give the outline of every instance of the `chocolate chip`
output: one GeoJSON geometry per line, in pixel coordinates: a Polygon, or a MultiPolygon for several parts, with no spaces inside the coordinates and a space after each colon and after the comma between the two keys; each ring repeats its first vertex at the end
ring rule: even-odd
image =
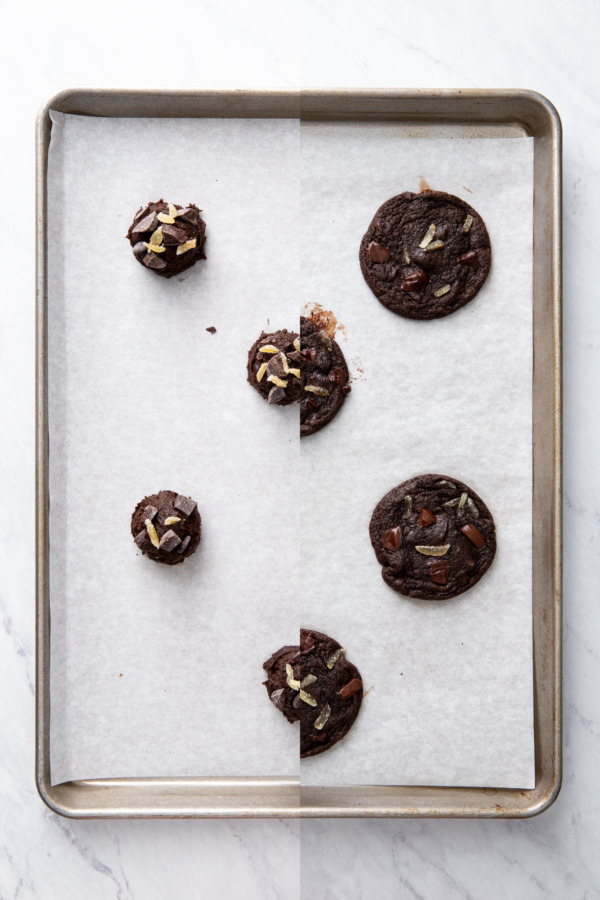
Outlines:
{"type": "Polygon", "coordinates": [[[402,545],[402,533],[400,527],[398,526],[384,532],[381,537],[381,543],[383,548],[389,550],[396,550],[402,545]]]}
{"type": "Polygon", "coordinates": [[[475,250],[471,250],[457,257],[457,261],[461,264],[466,265],[472,268],[479,268],[479,262],[477,253],[475,250]]]}
{"type": "Polygon", "coordinates": [[[434,563],[428,567],[431,580],[435,583],[441,585],[446,585],[450,568],[447,561],[442,560],[434,563]]]}
{"type": "Polygon", "coordinates": [[[485,546],[485,540],[477,528],[471,524],[468,524],[461,528],[461,530],[472,543],[479,549],[485,546]]]}
{"type": "Polygon", "coordinates": [[[312,734],[309,736],[309,740],[315,743],[323,743],[329,739],[328,734],[320,733],[312,734]]]}
{"type": "Polygon", "coordinates": [[[421,269],[417,269],[417,270],[407,275],[401,283],[401,290],[406,292],[415,291],[421,291],[426,287],[429,282],[429,276],[421,269]]]}
{"type": "Polygon", "coordinates": [[[347,384],[345,384],[342,388],[342,394],[346,396],[351,392],[351,386],[347,384]]]}
{"type": "Polygon", "coordinates": [[[344,385],[347,380],[346,374],[341,367],[336,367],[330,371],[328,376],[328,380],[336,383],[339,385],[344,385]]]}
{"type": "Polygon", "coordinates": [[[423,508],[420,513],[418,521],[418,525],[422,527],[426,527],[432,525],[437,521],[436,517],[429,509],[423,508]]]}
{"type": "Polygon", "coordinates": [[[181,540],[173,530],[169,529],[162,537],[159,544],[159,549],[168,552],[170,552],[181,543],[181,540]]]}
{"type": "Polygon", "coordinates": [[[148,518],[152,522],[158,511],[156,507],[149,505],[143,510],[142,517],[145,522],[148,518]]]}
{"type": "Polygon", "coordinates": [[[178,554],[184,553],[188,546],[191,540],[191,536],[187,535],[183,540],[177,550],[178,554]]]}
{"type": "Polygon", "coordinates": [[[183,495],[177,495],[173,504],[174,508],[179,510],[186,516],[191,515],[196,508],[197,504],[196,502],[190,498],[183,495]]]}
{"type": "Polygon", "coordinates": [[[380,244],[375,242],[371,242],[368,247],[369,256],[373,262],[377,262],[384,263],[388,261],[390,257],[390,253],[385,247],[380,244]]]}
{"type": "Polygon", "coordinates": [[[152,269],[159,269],[166,268],[167,264],[167,261],[161,258],[162,257],[148,251],[148,254],[144,257],[142,261],[145,266],[152,269]]]}
{"type": "Polygon", "coordinates": [[[338,693],[343,700],[348,699],[362,689],[362,682],[359,678],[354,678],[340,689],[338,693]]]}
{"type": "Polygon", "coordinates": [[[211,326],[204,329],[208,332],[214,335],[217,331],[216,327],[212,326],[211,326]]]}
{"type": "Polygon", "coordinates": [[[188,236],[185,230],[176,227],[173,225],[165,224],[162,226],[163,240],[165,245],[182,244],[188,240],[188,236]]]}

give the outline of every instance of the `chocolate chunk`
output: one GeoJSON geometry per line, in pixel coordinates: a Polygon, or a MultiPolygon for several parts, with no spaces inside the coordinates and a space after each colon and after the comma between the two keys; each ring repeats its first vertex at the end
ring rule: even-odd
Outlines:
{"type": "Polygon", "coordinates": [[[280,711],[283,707],[283,702],[284,688],[280,688],[270,693],[270,700],[280,711]]]}
{"type": "Polygon", "coordinates": [[[282,358],[281,353],[277,353],[270,358],[267,365],[267,375],[273,375],[282,380],[286,380],[287,376],[282,358]]]}
{"type": "Polygon", "coordinates": [[[381,536],[381,544],[384,549],[391,550],[397,550],[402,544],[402,533],[401,528],[398,526],[384,532],[381,536]]]}
{"type": "Polygon", "coordinates": [[[147,531],[148,530],[144,529],[135,536],[134,541],[138,547],[142,547],[145,542],[147,535],[147,531]]]}
{"type": "Polygon", "coordinates": [[[182,512],[186,516],[190,516],[194,511],[198,503],[190,498],[183,495],[177,495],[173,503],[174,508],[182,512]]]}
{"type": "Polygon", "coordinates": [[[281,404],[285,400],[286,396],[285,389],[280,386],[273,386],[268,395],[268,404],[281,404]]]}
{"type": "Polygon", "coordinates": [[[143,235],[153,232],[157,228],[158,224],[156,213],[152,212],[138,222],[135,222],[135,226],[132,232],[132,237],[138,240],[142,240],[143,235]]]}
{"type": "Polygon", "coordinates": [[[205,328],[205,330],[210,333],[214,335],[217,331],[216,327],[212,326],[205,328]]]}
{"type": "Polygon", "coordinates": [[[388,261],[390,257],[389,251],[382,245],[376,242],[371,242],[368,248],[369,258],[375,262],[384,263],[388,261]]]}
{"type": "Polygon", "coordinates": [[[170,529],[164,533],[159,542],[159,549],[168,552],[170,552],[181,543],[181,540],[173,530],[170,529]]]}
{"type": "Polygon", "coordinates": [[[180,545],[177,550],[177,553],[181,554],[184,553],[188,546],[191,540],[191,536],[187,535],[182,541],[180,545]]]}
{"type": "Polygon", "coordinates": [[[133,253],[138,259],[146,254],[147,250],[146,246],[144,242],[140,241],[133,246],[133,253]]]}
{"type": "Polygon", "coordinates": [[[353,696],[362,689],[362,683],[361,679],[357,678],[353,678],[345,685],[339,690],[339,694],[342,699],[346,700],[353,696]]]}
{"type": "Polygon", "coordinates": [[[419,516],[418,525],[422,527],[426,527],[433,524],[437,521],[436,517],[429,509],[423,508],[419,516]]]}
{"type": "Polygon", "coordinates": [[[337,367],[330,371],[328,376],[328,380],[336,383],[342,386],[346,384],[347,380],[347,374],[341,367],[337,367]]]}
{"type": "Polygon", "coordinates": [[[486,542],[478,529],[473,524],[468,524],[460,529],[479,550],[485,546],[486,542]]]}
{"type": "Polygon", "coordinates": [[[421,269],[417,269],[417,270],[407,275],[403,280],[401,284],[401,290],[405,292],[416,291],[423,291],[428,284],[430,279],[426,272],[421,269]]]}
{"type": "Polygon", "coordinates": [[[147,506],[143,511],[142,515],[145,522],[148,518],[152,522],[158,511],[156,507],[152,506],[147,506]]]}
{"type": "Polygon", "coordinates": [[[197,223],[200,217],[199,214],[200,210],[199,210],[194,206],[178,210],[177,219],[193,224],[197,223]]]}
{"type": "Polygon", "coordinates": [[[467,265],[473,268],[479,268],[479,262],[476,250],[471,250],[457,257],[457,261],[461,264],[467,265]]]}
{"type": "Polygon", "coordinates": [[[434,563],[429,566],[429,572],[431,580],[435,583],[441,585],[446,585],[450,568],[449,563],[445,559],[434,563]]]}
{"type": "Polygon", "coordinates": [[[167,264],[166,260],[162,259],[161,256],[151,252],[148,252],[146,256],[142,259],[142,263],[147,267],[153,269],[161,269],[165,268],[167,264]]]}
{"type": "Polygon", "coordinates": [[[166,224],[162,226],[163,240],[165,245],[178,244],[182,244],[188,242],[188,236],[186,231],[173,225],[166,224]]]}

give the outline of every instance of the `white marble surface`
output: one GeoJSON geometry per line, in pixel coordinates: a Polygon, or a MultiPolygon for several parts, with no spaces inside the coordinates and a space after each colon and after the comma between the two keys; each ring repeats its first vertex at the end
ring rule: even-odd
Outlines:
{"type": "Polygon", "coordinates": [[[600,189],[597,39],[600,11],[594,0],[550,0],[413,4],[383,0],[372,6],[352,0],[255,0],[251,3],[181,0],[176,4],[106,0],[101,5],[35,1],[13,5],[3,19],[2,85],[5,119],[0,253],[4,288],[0,319],[0,430],[0,566],[0,898],[143,900],[205,898],[352,900],[375,897],[398,898],[512,900],[600,897],[600,864],[595,850],[600,839],[599,636],[599,466],[596,386],[599,377],[600,335],[595,237],[600,189]],[[78,822],[59,818],[45,809],[34,788],[33,443],[33,119],[38,106],[55,91],[73,84],[115,86],[268,86],[527,87],[543,92],[556,104],[564,123],[565,305],[565,732],[563,789],[555,805],[540,817],[524,821],[169,821],[78,822]]]}

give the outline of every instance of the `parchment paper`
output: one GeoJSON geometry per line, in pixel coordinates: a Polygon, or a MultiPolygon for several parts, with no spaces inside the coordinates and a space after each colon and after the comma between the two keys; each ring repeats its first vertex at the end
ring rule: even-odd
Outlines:
{"type": "Polygon", "coordinates": [[[298,775],[298,733],[266,699],[261,664],[281,644],[297,643],[300,621],[342,640],[370,689],[357,722],[343,743],[301,766],[303,783],[416,783],[533,786],[531,651],[531,143],[527,140],[400,142],[393,127],[299,124],[294,120],[119,120],[55,115],[49,161],[49,321],[52,663],[51,668],[51,755],[53,784],[71,778],[170,775],[298,775]],[[420,177],[473,203],[488,224],[494,249],[494,271],[477,300],[445,321],[412,324],[384,310],[362,280],[357,245],[379,203],[401,190],[417,190],[420,177]],[[374,505],[390,487],[420,471],[438,471],[465,481],[486,500],[495,517],[500,546],[493,567],[479,585],[455,601],[437,605],[403,599],[384,585],[368,539],[368,521],[374,505]],[[357,378],[346,406],[329,428],[298,445],[296,409],[270,409],[245,382],[246,350],[262,329],[293,326],[301,304],[316,301],[335,312],[346,330],[339,339],[357,378]],[[207,220],[207,260],[168,282],[136,264],[124,236],[136,208],[160,196],[178,203],[198,202],[207,220]],[[155,565],[138,553],[129,534],[130,513],[142,495],[168,487],[198,499],[204,534],[198,553],[175,569],[155,565]]]}
{"type": "Polygon", "coordinates": [[[86,777],[184,775],[297,775],[299,737],[267,699],[262,662],[283,644],[297,642],[299,622],[297,604],[299,525],[297,514],[298,411],[270,408],[246,382],[245,362],[250,345],[266,327],[292,327],[298,321],[298,129],[296,121],[188,120],[124,120],[55,115],[49,161],[49,293],[51,556],[51,757],[53,782],[86,777]],[[168,281],[138,265],[124,236],[138,207],[159,197],[202,206],[207,224],[207,261],[168,281]],[[175,568],[157,565],[137,552],[129,531],[131,512],[142,497],[166,487],[196,498],[203,521],[203,538],[196,554],[175,568]]]}
{"type": "Polygon", "coordinates": [[[532,143],[531,139],[458,140],[400,140],[395,126],[306,124],[302,128],[302,273],[306,300],[333,310],[344,327],[337,337],[356,374],[352,392],[336,420],[326,429],[301,443],[301,490],[304,530],[301,571],[302,625],[327,632],[347,647],[347,656],[362,672],[366,693],[358,719],[346,738],[331,750],[301,763],[301,781],[306,784],[363,783],[531,788],[534,784],[531,606],[532,143]],[[476,299],[454,315],[429,322],[412,321],[393,315],[378,302],[362,278],[357,256],[360,240],[381,202],[404,190],[418,191],[421,177],[432,187],[460,196],[479,210],[487,225],[493,248],[492,272],[476,299]],[[439,603],[407,599],[384,584],[367,532],[372,511],[385,492],[411,476],[431,471],[464,481],[488,504],[497,525],[498,550],[492,567],[477,585],[454,600],[439,603]]]}

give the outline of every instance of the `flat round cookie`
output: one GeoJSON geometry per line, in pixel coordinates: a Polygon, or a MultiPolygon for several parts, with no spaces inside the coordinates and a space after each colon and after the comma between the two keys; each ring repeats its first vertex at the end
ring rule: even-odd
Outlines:
{"type": "Polygon", "coordinates": [[[300,335],[302,355],[305,361],[304,378],[300,407],[301,437],[306,437],[322,429],[336,416],[350,391],[348,368],[342,351],[337,342],[308,318],[301,317],[300,335]]]}
{"type": "Polygon", "coordinates": [[[204,247],[205,239],[205,224],[200,215],[200,210],[194,204],[184,207],[161,200],[152,202],[137,212],[127,234],[135,257],[143,266],[163,277],[169,278],[192,266],[199,259],[205,259],[204,247]]]}
{"type": "Polygon", "coordinates": [[[146,497],[137,504],[131,519],[131,532],[137,545],[144,555],[157,562],[175,566],[194,553],[201,539],[201,519],[195,500],[172,491],[164,490],[146,497]]]}
{"type": "Polygon", "coordinates": [[[496,548],[495,525],[490,511],[478,495],[461,481],[441,475],[429,474],[412,478],[389,491],[376,506],[370,522],[370,538],[379,563],[383,566],[382,575],[387,584],[398,592],[411,597],[429,600],[446,600],[461,594],[478,582],[492,563],[496,548]]]}
{"type": "Polygon", "coordinates": [[[426,191],[421,193],[404,193],[391,198],[378,209],[360,245],[359,258],[365,280],[379,301],[393,312],[408,318],[426,320],[449,315],[465,305],[474,298],[487,278],[491,265],[491,244],[483,219],[471,206],[458,197],[439,191],[426,191]]]}
{"type": "Polygon", "coordinates": [[[300,338],[298,333],[283,330],[268,333],[262,332],[249,351],[247,368],[248,376],[247,380],[269,403],[283,406],[288,405],[298,400],[302,393],[303,370],[304,362],[300,349],[300,338]]]}
{"type": "Polygon", "coordinates": [[[290,722],[300,721],[300,757],[305,758],[317,755],[331,748],[346,735],[357,717],[361,705],[363,693],[362,679],[357,668],[346,660],[344,648],[336,641],[324,634],[303,628],[300,633],[300,647],[286,646],[271,656],[264,665],[268,678],[264,683],[271,700],[290,722]]]}

